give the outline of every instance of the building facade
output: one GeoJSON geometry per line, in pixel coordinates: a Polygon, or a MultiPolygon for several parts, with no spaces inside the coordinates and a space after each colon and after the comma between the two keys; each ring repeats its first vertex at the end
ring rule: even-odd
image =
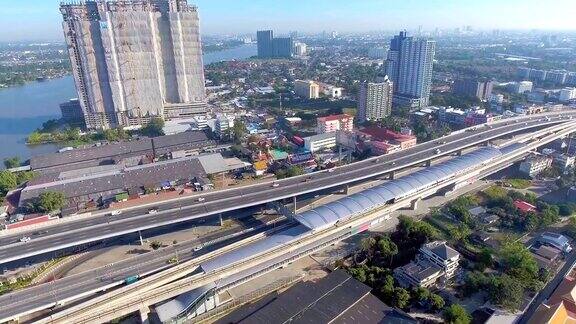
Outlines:
{"type": "Polygon", "coordinates": [[[188,5],[186,0],[160,0],[151,2],[130,0],[126,1],[92,1],[63,3],[60,8],[63,18],[63,27],[80,104],[83,110],[86,126],[91,129],[103,129],[120,126],[134,126],[146,124],[152,117],[173,118],[181,115],[188,116],[204,112],[205,90],[198,12],[195,6],[188,5]]]}
{"type": "Polygon", "coordinates": [[[354,117],[350,115],[346,114],[339,115],[334,115],[323,117],[317,118],[317,134],[328,133],[338,131],[353,132],[353,123],[354,117]]]}
{"type": "Polygon", "coordinates": [[[325,133],[307,137],[304,138],[304,147],[309,151],[313,153],[317,151],[333,148],[337,146],[337,132],[332,132],[330,133],[325,133]]]}
{"type": "Polygon", "coordinates": [[[269,58],[288,58],[292,57],[294,50],[294,43],[291,37],[278,38],[274,37],[274,34],[272,30],[265,30],[263,31],[257,31],[257,38],[258,58],[264,59],[269,58]]]}
{"type": "Polygon", "coordinates": [[[493,88],[493,83],[490,81],[481,81],[470,79],[459,79],[454,82],[453,89],[453,93],[457,94],[471,97],[475,97],[483,101],[487,101],[491,96],[493,88]]]}
{"type": "Polygon", "coordinates": [[[553,161],[553,159],[547,156],[538,155],[534,155],[529,157],[519,165],[519,171],[531,177],[535,176],[551,166],[553,161]]]}
{"type": "Polygon", "coordinates": [[[358,106],[358,117],[361,122],[369,120],[379,120],[391,114],[393,94],[393,82],[386,78],[383,82],[377,83],[365,83],[361,85],[359,93],[358,106]]]}
{"type": "Polygon", "coordinates": [[[62,119],[65,122],[69,125],[73,127],[81,127],[81,128],[85,127],[84,120],[84,115],[79,101],[76,97],[75,99],[71,99],[67,102],[63,103],[59,105],[61,111],[62,119]]]}
{"type": "Polygon", "coordinates": [[[294,90],[297,95],[302,98],[309,99],[318,99],[320,95],[320,85],[314,81],[306,80],[296,80],[294,83],[294,90]]]}
{"type": "Polygon", "coordinates": [[[433,64],[435,53],[436,42],[431,39],[408,37],[405,30],[392,39],[385,66],[386,74],[394,84],[394,103],[400,106],[408,106],[412,108],[418,108],[428,106],[430,93],[431,89],[433,64]]]}

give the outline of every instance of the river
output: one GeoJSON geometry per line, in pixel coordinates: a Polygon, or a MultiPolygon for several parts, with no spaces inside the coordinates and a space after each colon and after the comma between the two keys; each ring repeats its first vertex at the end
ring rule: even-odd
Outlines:
{"type": "MultiPolygon", "coordinates": [[[[46,145],[29,146],[25,144],[26,135],[38,128],[47,120],[60,117],[59,104],[77,96],[72,76],[40,82],[33,82],[22,86],[0,89],[0,162],[8,157],[17,156],[23,161],[34,155],[57,151],[58,146],[50,144],[46,145]]],[[[205,65],[221,61],[240,60],[256,55],[256,47],[253,43],[217,52],[207,53],[202,57],[205,65]]],[[[4,165],[0,165],[1,170],[4,165]]]]}

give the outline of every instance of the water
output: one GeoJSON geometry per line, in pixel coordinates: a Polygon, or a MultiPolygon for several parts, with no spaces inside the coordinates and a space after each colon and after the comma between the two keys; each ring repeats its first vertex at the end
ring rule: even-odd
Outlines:
{"type": "MultiPolygon", "coordinates": [[[[34,82],[22,86],[5,89],[0,89],[0,162],[8,157],[17,156],[24,161],[35,155],[57,151],[58,146],[53,144],[32,146],[27,146],[24,141],[29,133],[38,128],[47,120],[60,117],[59,104],[77,96],[72,77],[68,76],[63,78],[50,80],[43,82],[34,82]]],[[[210,64],[215,62],[246,59],[256,54],[256,45],[250,44],[226,50],[204,54],[204,64],[210,64]]]]}

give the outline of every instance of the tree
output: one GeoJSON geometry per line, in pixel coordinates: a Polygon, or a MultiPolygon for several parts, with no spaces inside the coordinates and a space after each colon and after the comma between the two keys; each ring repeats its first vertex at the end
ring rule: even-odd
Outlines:
{"type": "Polygon", "coordinates": [[[373,254],[374,250],[374,247],[377,243],[375,238],[370,236],[370,237],[363,238],[360,243],[362,252],[366,255],[369,260],[372,259],[373,254]]]}
{"type": "Polygon", "coordinates": [[[155,117],[150,120],[150,121],[146,126],[141,129],[140,133],[146,136],[153,137],[163,136],[164,135],[163,128],[165,124],[164,120],[159,117],[155,117]]]}
{"type": "Polygon", "coordinates": [[[457,304],[453,304],[446,308],[443,314],[443,317],[446,323],[453,324],[469,324],[471,321],[471,317],[465,309],[461,306],[457,304]]]}
{"type": "Polygon", "coordinates": [[[50,213],[49,212],[60,210],[65,206],[66,201],[66,197],[63,192],[47,191],[42,193],[41,193],[38,199],[38,203],[37,207],[38,211],[50,213]]]}
{"type": "Polygon", "coordinates": [[[432,308],[432,309],[437,310],[439,310],[443,308],[445,304],[445,302],[443,298],[439,295],[434,293],[431,293],[429,297],[429,301],[432,308]]]}
{"type": "Polygon", "coordinates": [[[20,158],[16,156],[14,157],[12,157],[4,159],[4,164],[7,169],[15,168],[20,166],[21,165],[20,158]]]}
{"type": "Polygon", "coordinates": [[[390,275],[386,275],[383,280],[382,282],[382,286],[380,288],[380,292],[385,302],[390,303],[392,300],[394,292],[395,287],[394,286],[394,278],[390,275]]]}
{"type": "Polygon", "coordinates": [[[450,225],[449,228],[449,232],[451,237],[455,240],[461,242],[465,242],[472,233],[471,229],[464,223],[462,223],[457,226],[454,226],[450,225]]]}
{"type": "Polygon", "coordinates": [[[522,303],[524,296],[524,289],[522,283],[517,279],[505,274],[491,278],[490,285],[488,289],[489,293],[490,301],[495,304],[509,310],[515,310],[519,308],[522,303]]]}
{"type": "Polygon", "coordinates": [[[156,250],[160,248],[161,246],[162,248],[162,243],[158,241],[153,241],[150,243],[150,247],[154,250],[156,250]]]}
{"type": "Polygon", "coordinates": [[[238,144],[241,143],[242,139],[246,133],[247,129],[243,122],[239,120],[236,120],[232,129],[232,133],[233,141],[238,144]]]}
{"type": "Polygon", "coordinates": [[[399,308],[401,309],[405,309],[407,308],[409,304],[410,298],[411,297],[409,293],[406,289],[398,287],[397,286],[394,290],[393,303],[394,306],[399,308]]]}
{"type": "Polygon", "coordinates": [[[491,267],[493,262],[492,255],[491,251],[487,248],[483,248],[477,256],[477,262],[481,269],[482,270],[486,268],[491,267]]]}
{"type": "Polygon", "coordinates": [[[429,300],[431,294],[429,290],[425,288],[421,287],[419,287],[414,290],[414,292],[413,297],[419,302],[424,304],[425,303],[429,300]]]}
{"type": "Polygon", "coordinates": [[[27,182],[31,180],[36,177],[37,174],[35,172],[31,171],[23,171],[15,173],[17,181],[17,182],[19,185],[27,182]]]}
{"type": "Polygon", "coordinates": [[[4,171],[0,171],[0,193],[5,194],[9,191],[17,187],[17,185],[18,185],[16,176],[11,172],[6,170],[2,170],[4,171]]]}
{"type": "Polygon", "coordinates": [[[30,144],[41,144],[44,140],[44,138],[42,134],[36,131],[35,131],[28,135],[27,142],[30,144]]]}
{"type": "Polygon", "coordinates": [[[538,266],[536,261],[533,256],[525,246],[518,242],[508,242],[503,245],[500,251],[501,264],[505,272],[523,282],[528,284],[535,280],[538,276],[538,266]]]}
{"type": "Polygon", "coordinates": [[[398,254],[398,246],[392,241],[388,235],[385,235],[379,239],[377,244],[378,246],[378,250],[380,253],[382,257],[391,259],[390,260],[390,265],[392,262],[392,260],[394,256],[398,254]]]}

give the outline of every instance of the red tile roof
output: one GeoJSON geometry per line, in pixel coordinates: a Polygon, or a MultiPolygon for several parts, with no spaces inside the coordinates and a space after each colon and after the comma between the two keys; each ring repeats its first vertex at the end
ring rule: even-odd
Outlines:
{"type": "Polygon", "coordinates": [[[347,114],[342,114],[338,115],[333,115],[322,117],[318,117],[317,120],[319,122],[323,122],[339,120],[344,119],[352,118],[352,116],[347,114]]]}
{"type": "Polygon", "coordinates": [[[400,142],[412,140],[416,137],[412,135],[406,135],[389,130],[388,129],[375,126],[371,126],[361,130],[360,132],[364,134],[369,135],[379,141],[396,141],[400,142]]]}
{"type": "Polygon", "coordinates": [[[531,212],[536,210],[536,206],[533,205],[521,200],[515,200],[514,202],[514,206],[519,209],[523,212],[528,213],[526,212],[531,212]]]}

